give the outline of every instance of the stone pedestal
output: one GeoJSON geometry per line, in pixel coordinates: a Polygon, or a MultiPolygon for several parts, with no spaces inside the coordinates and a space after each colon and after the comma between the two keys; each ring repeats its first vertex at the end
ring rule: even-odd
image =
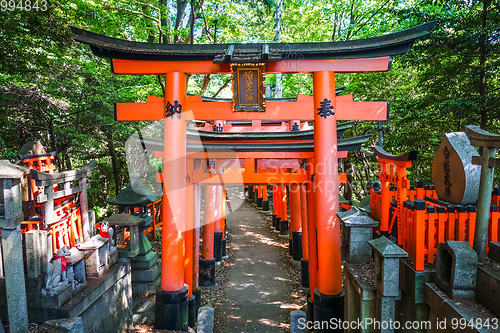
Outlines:
{"type": "MultiPolygon", "coordinates": [[[[435,278],[435,269],[427,268],[423,271],[415,271],[410,261],[406,258],[400,260],[400,275],[399,277],[401,293],[401,300],[396,303],[396,310],[400,315],[399,319],[401,323],[408,322],[424,321],[429,317],[430,311],[430,307],[425,301],[424,296],[425,284],[428,283],[433,282],[435,278]]],[[[416,329],[402,329],[401,332],[423,332],[426,330],[416,329]]]]}
{"type": "Polygon", "coordinates": [[[347,262],[355,263],[372,261],[372,249],[367,242],[373,239],[373,228],[378,226],[378,222],[372,219],[365,214],[360,212],[355,206],[348,211],[336,213],[341,222],[341,227],[343,231],[342,236],[342,253],[347,262]]]}

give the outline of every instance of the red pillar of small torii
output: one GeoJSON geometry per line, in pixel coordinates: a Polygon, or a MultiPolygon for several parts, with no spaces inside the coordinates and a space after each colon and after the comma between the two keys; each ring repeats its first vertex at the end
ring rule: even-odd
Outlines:
{"type": "Polygon", "coordinates": [[[179,330],[187,330],[188,325],[187,318],[182,318],[183,313],[188,313],[188,287],[184,283],[184,248],[183,229],[185,225],[185,218],[186,194],[185,188],[186,166],[186,124],[181,114],[186,94],[186,74],[177,72],[170,72],[165,74],[165,103],[166,117],[164,121],[164,138],[163,183],[164,194],[163,201],[162,250],[161,275],[161,285],[157,290],[156,299],[155,328],[179,330]]]}
{"type": "Polygon", "coordinates": [[[215,284],[215,269],[214,246],[214,235],[215,221],[214,217],[216,197],[216,187],[212,185],[205,185],[204,202],[204,217],[203,234],[202,259],[200,259],[200,264],[199,285],[203,287],[214,286],[215,284]]]}
{"type": "Polygon", "coordinates": [[[301,214],[302,236],[302,248],[301,271],[301,278],[302,286],[309,289],[309,274],[308,269],[309,253],[308,242],[309,238],[308,227],[308,220],[307,197],[307,187],[303,183],[300,187],[301,191],[300,195],[301,203],[301,214]]]}
{"type": "MultiPolygon", "coordinates": [[[[215,209],[214,239],[214,257],[216,262],[222,261],[223,251],[222,247],[223,245],[223,238],[224,238],[222,222],[223,222],[222,210],[223,200],[225,201],[225,198],[223,198],[223,187],[219,185],[220,186],[214,186],[216,199],[215,205],[214,209],[215,209]]],[[[223,132],[224,120],[217,120],[213,122],[213,132],[223,132]]],[[[217,169],[217,173],[221,173],[223,169],[217,169]]]]}
{"type": "Polygon", "coordinates": [[[322,321],[334,318],[343,319],[343,313],[344,295],[343,291],[340,246],[340,226],[336,214],[339,210],[337,133],[335,112],[336,108],[335,79],[335,73],[330,71],[313,72],[314,113],[314,142],[315,148],[314,152],[315,160],[314,170],[316,209],[317,248],[322,250],[317,252],[318,264],[317,287],[314,291],[314,320],[322,321]]]}

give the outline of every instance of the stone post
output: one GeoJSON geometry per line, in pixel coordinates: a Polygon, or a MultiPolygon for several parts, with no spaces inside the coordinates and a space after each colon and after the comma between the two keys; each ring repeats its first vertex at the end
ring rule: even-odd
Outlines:
{"type": "MultiPolygon", "coordinates": [[[[395,309],[395,302],[400,299],[399,278],[399,268],[400,258],[408,257],[408,254],[398,246],[385,237],[382,237],[368,242],[375,252],[374,259],[375,278],[374,283],[377,290],[376,307],[376,321],[385,322],[394,321],[396,316],[395,309]]],[[[385,329],[382,327],[375,332],[394,332],[389,328],[385,329]]]]}
{"type": "Polygon", "coordinates": [[[479,192],[477,204],[477,213],[475,230],[473,248],[477,252],[479,262],[484,262],[486,255],[486,247],[490,210],[494,168],[500,167],[500,159],[495,159],[496,153],[496,149],[500,147],[500,135],[493,134],[479,128],[470,124],[465,131],[470,140],[471,145],[482,148],[482,153],[480,157],[472,156],[472,164],[481,165],[481,171],[479,187],[479,192]]]}
{"type": "Polygon", "coordinates": [[[22,206],[22,191],[21,178],[30,171],[29,170],[12,164],[8,161],[0,160],[0,226],[2,242],[3,262],[7,300],[7,308],[9,320],[10,333],[28,333],[28,321],[26,295],[22,245],[21,231],[20,224],[23,219],[22,206]]]}

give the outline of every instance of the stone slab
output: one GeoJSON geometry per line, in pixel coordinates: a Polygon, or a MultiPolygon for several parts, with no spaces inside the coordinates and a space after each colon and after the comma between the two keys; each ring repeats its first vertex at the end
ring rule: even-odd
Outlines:
{"type": "Polygon", "coordinates": [[[8,315],[2,315],[1,318],[9,318],[10,330],[14,332],[23,332],[27,331],[28,324],[27,299],[25,285],[25,277],[23,263],[23,259],[22,240],[20,226],[18,225],[15,229],[11,230],[2,229],[2,242],[3,252],[6,294],[6,304],[8,308],[8,315]]]}
{"type": "Polygon", "coordinates": [[[500,318],[500,308],[499,304],[500,296],[500,271],[491,268],[486,266],[479,266],[477,273],[477,280],[475,292],[476,300],[480,303],[490,311],[496,316],[500,318]]]}
{"type": "Polygon", "coordinates": [[[73,318],[69,318],[50,320],[44,323],[53,327],[63,328],[68,333],[85,333],[83,329],[83,325],[81,317],[77,317],[73,318]]]}
{"type": "Polygon", "coordinates": [[[429,317],[433,326],[431,330],[428,330],[428,333],[441,332],[462,332],[466,333],[479,332],[489,333],[498,332],[498,326],[495,330],[493,327],[480,329],[468,327],[457,327],[457,329],[453,329],[450,324],[454,320],[459,322],[462,317],[467,323],[474,318],[474,322],[478,318],[482,319],[485,322],[487,318],[491,323],[491,319],[496,317],[492,313],[478,303],[471,300],[467,300],[464,302],[453,300],[434,284],[428,283],[425,288],[425,300],[430,305],[431,313],[429,317]],[[436,329],[436,325],[435,318],[442,320],[446,317],[447,325],[445,329],[436,329]],[[468,302],[474,302],[474,307],[471,307],[468,302]]]}
{"type": "Polygon", "coordinates": [[[372,240],[368,242],[375,252],[376,252],[383,257],[397,258],[401,258],[408,257],[408,254],[397,245],[384,236],[379,238],[372,240]]]}
{"type": "Polygon", "coordinates": [[[414,270],[410,260],[405,258],[400,260],[399,281],[399,285],[402,291],[410,298],[411,302],[419,304],[421,303],[425,303],[424,294],[425,284],[434,282],[435,276],[435,269],[426,268],[424,271],[418,271],[414,270]]]}
{"type": "MultiPolygon", "coordinates": [[[[32,307],[32,303],[28,301],[28,317],[30,322],[44,322],[52,319],[61,318],[82,317],[83,324],[85,333],[118,332],[122,332],[132,325],[132,302],[130,265],[126,263],[118,263],[114,265],[100,277],[96,278],[88,278],[88,287],[75,295],[58,310],[52,309],[43,309],[40,307],[32,307]]],[[[5,304],[0,302],[0,317],[2,318],[7,315],[5,304]]]]}

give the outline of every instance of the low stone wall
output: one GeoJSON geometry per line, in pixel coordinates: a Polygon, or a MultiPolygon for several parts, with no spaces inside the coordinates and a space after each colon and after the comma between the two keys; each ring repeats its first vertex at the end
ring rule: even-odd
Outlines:
{"type": "MultiPolygon", "coordinates": [[[[121,333],[127,328],[132,326],[132,293],[130,264],[119,262],[114,265],[99,278],[89,278],[85,289],[76,294],[58,309],[45,309],[41,307],[41,300],[39,296],[28,291],[28,322],[41,323],[52,319],[82,317],[84,333],[121,333]]],[[[5,298],[5,286],[4,279],[0,279],[0,317],[7,318],[7,310],[5,298]]],[[[41,279],[27,279],[27,290],[31,284],[33,289],[39,290],[39,284],[43,283],[41,279]]]]}

